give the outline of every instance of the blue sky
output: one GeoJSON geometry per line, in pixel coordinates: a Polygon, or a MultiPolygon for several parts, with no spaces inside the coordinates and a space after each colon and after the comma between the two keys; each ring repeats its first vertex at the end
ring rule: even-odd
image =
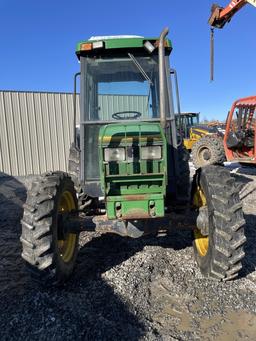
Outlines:
{"type": "MultiPolygon", "coordinates": [[[[76,0],[72,1],[62,0],[0,0],[0,29],[1,35],[0,42],[0,90],[67,91],[73,91],[73,74],[80,69],[75,54],[76,43],[93,35],[135,34],[147,36],[157,36],[166,24],[170,29],[169,37],[172,41],[174,48],[171,57],[172,67],[176,68],[179,78],[181,103],[183,111],[200,111],[202,118],[206,117],[210,119],[215,118],[224,120],[227,112],[235,99],[255,94],[256,73],[255,62],[255,28],[256,8],[249,5],[242,9],[224,29],[215,31],[215,82],[209,83],[209,41],[210,31],[207,22],[213,0],[186,1],[172,0],[147,1],[141,0],[116,1],[118,0],[96,1],[76,0]]],[[[219,0],[219,4],[223,6],[227,5],[229,1],[219,0]]]]}

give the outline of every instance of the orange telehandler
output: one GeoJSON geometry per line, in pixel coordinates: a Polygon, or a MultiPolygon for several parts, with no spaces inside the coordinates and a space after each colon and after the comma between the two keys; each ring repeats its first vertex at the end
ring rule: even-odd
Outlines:
{"type": "MultiPolygon", "coordinates": [[[[203,137],[192,146],[192,157],[194,164],[197,168],[210,164],[221,164],[226,160],[239,162],[243,164],[256,165],[256,96],[252,96],[235,101],[227,117],[225,132],[224,136],[207,136],[203,137]]],[[[256,7],[256,0],[233,0],[224,8],[214,4],[211,9],[211,15],[208,21],[212,28],[212,43],[213,41],[213,28],[223,28],[225,24],[229,22],[236,13],[247,4],[250,4],[256,7]]],[[[211,78],[213,81],[213,43],[211,49],[211,78]]]]}
{"type": "Polygon", "coordinates": [[[243,98],[238,100],[234,102],[230,111],[227,119],[224,140],[223,140],[226,157],[228,161],[236,161],[245,164],[256,165],[256,95],[251,97],[243,98]]]}
{"type": "Polygon", "coordinates": [[[224,8],[216,4],[212,4],[211,15],[208,21],[211,27],[216,28],[223,28],[226,23],[230,22],[230,21],[236,12],[237,12],[246,5],[249,4],[254,5],[252,6],[256,7],[256,0],[233,0],[224,8]]]}
{"type": "Polygon", "coordinates": [[[211,164],[222,164],[225,160],[238,162],[247,165],[256,165],[256,96],[239,99],[234,102],[227,116],[225,132],[223,136],[220,135],[204,136],[194,144],[192,148],[192,157],[194,165],[198,168],[211,164]]]}

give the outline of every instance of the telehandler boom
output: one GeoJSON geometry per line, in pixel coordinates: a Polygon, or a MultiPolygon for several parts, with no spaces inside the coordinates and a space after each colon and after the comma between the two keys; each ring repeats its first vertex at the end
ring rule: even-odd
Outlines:
{"type": "Polygon", "coordinates": [[[223,28],[232,18],[237,12],[245,6],[245,5],[250,4],[256,7],[256,0],[233,0],[224,8],[215,4],[212,5],[211,11],[211,15],[208,21],[211,27],[218,28],[223,28]]]}

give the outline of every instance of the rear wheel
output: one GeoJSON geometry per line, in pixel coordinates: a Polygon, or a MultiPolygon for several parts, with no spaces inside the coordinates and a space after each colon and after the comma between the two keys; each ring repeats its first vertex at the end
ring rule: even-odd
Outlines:
{"type": "Polygon", "coordinates": [[[71,177],[76,189],[79,187],[80,169],[80,151],[77,147],[72,144],[69,151],[68,167],[68,171],[71,177]]]}
{"type": "Polygon", "coordinates": [[[222,139],[218,137],[212,136],[204,136],[195,143],[192,148],[192,159],[194,164],[196,168],[199,168],[208,165],[218,164],[220,165],[224,163],[226,161],[225,152],[222,139]]]}
{"type": "Polygon", "coordinates": [[[196,260],[199,266],[201,271],[205,276],[225,281],[235,278],[238,274],[242,267],[241,261],[245,255],[243,249],[244,244],[246,240],[244,233],[244,227],[245,221],[243,217],[242,206],[239,197],[238,190],[233,179],[224,167],[210,165],[203,168],[196,173],[193,183],[192,194],[193,204],[198,210],[197,227],[194,231],[194,239],[193,243],[196,260]]]}
{"type": "Polygon", "coordinates": [[[178,154],[178,162],[179,172],[177,176],[177,190],[178,198],[186,200],[188,200],[189,196],[190,181],[190,177],[189,160],[190,156],[188,150],[182,145],[180,145],[177,150],[178,154]]]}
{"type": "Polygon", "coordinates": [[[70,276],[74,267],[78,249],[78,234],[69,233],[65,231],[61,222],[63,214],[67,213],[73,210],[77,210],[77,200],[74,185],[71,179],[66,173],[58,172],[45,174],[32,184],[31,189],[28,193],[27,200],[24,206],[24,213],[22,221],[22,233],[21,240],[23,248],[22,256],[25,260],[28,267],[34,279],[46,285],[61,284],[70,276]]]}

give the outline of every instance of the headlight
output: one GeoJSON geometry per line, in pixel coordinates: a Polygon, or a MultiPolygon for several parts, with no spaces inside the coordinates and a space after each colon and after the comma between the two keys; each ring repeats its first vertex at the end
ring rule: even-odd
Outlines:
{"type": "Polygon", "coordinates": [[[115,161],[124,161],[125,159],[125,148],[105,148],[104,151],[104,160],[108,162],[115,161]]]}
{"type": "Polygon", "coordinates": [[[141,147],[141,159],[145,160],[149,160],[160,159],[162,158],[162,150],[161,146],[147,146],[145,147],[141,147]]]}

